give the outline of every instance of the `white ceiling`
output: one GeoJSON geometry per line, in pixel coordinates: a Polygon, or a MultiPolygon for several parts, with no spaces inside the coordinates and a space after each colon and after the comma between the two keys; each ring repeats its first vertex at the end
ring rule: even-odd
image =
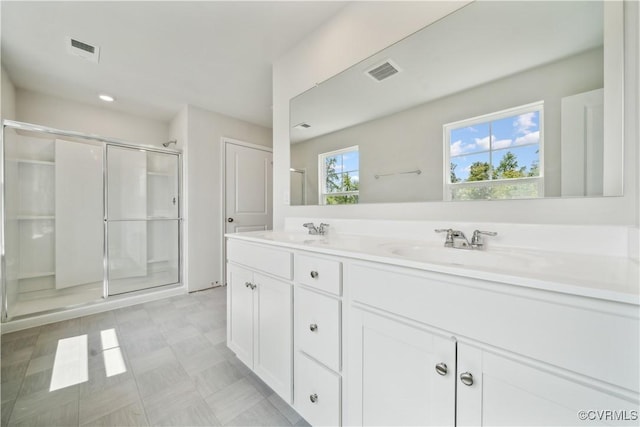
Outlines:
{"type": "Polygon", "coordinates": [[[31,2],[2,0],[1,5],[2,65],[16,87],[31,90],[166,121],[172,119],[183,105],[188,104],[224,114],[268,127],[272,126],[272,63],[303,38],[339,11],[347,3],[326,1],[256,2],[234,1],[127,1],[123,2],[107,1],[31,2]],[[66,50],[67,36],[101,48],[99,64],[69,54],[66,50]],[[118,100],[112,104],[105,104],[97,99],[98,93],[108,93],[118,100]]]}

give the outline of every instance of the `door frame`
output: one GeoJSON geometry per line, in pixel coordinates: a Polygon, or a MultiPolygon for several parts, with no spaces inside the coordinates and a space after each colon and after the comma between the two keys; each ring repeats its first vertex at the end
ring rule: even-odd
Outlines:
{"type": "Polygon", "coordinates": [[[273,148],[271,147],[256,144],[222,136],[220,143],[220,169],[221,173],[220,178],[220,223],[221,239],[220,239],[222,263],[222,281],[221,286],[227,286],[226,265],[226,240],[225,236],[226,232],[226,162],[226,149],[229,144],[235,145],[267,152],[273,153],[273,148]]]}

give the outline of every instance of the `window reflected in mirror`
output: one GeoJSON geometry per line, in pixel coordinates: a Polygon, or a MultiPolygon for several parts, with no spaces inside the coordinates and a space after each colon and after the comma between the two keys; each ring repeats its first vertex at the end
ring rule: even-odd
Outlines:
{"type": "Polygon", "coordinates": [[[358,146],[354,146],[343,149],[326,153],[322,153],[318,156],[319,162],[319,182],[324,184],[320,190],[320,204],[334,205],[337,204],[354,204],[358,203],[359,195],[359,153],[358,146]]]}
{"type": "Polygon", "coordinates": [[[449,156],[445,163],[445,171],[444,200],[506,199],[543,197],[544,193],[544,167],[541,163],[543,144],[542,122],[543,116],[543,103],[539,102],[444,125],[444,150],[449,156]]]}

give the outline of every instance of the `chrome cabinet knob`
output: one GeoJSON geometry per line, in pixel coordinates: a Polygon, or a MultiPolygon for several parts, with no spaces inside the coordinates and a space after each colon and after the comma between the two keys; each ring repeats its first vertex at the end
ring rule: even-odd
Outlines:
{"type": "Polygon", "coordinates": [[[446,364],[442,362],[435,365],[435,369],[438,374],[442,376],[445,376],[448,372],[448,368],[446,364]]]}
{"type": "Polygon", "coordinates": [[[249,282],[245,282],[245,287],[246,287],[248,288],[252,286],[253,285],[249,282]]]}
{"type": "Polygon", "coordinates": [[[256,289],[257,285],[253,284],[251,284],[251,289],[254,290],[256,289]]]}
{"type": "Polygon", "coordinates": [[[318,400],[318,395],[314,393],[309,396],[310,400],[312,403],[316,403],[318,400]]]}
{"type": "Polygon", "coordinates": [[[314,279],[318,278],[319,274],[317,271],[311,271],[310,274],[311,278],[315,278],[314,279]]]}
{"type": "Polygon", "coordinates": [[[314,332],[318,330],[318,325],[316,324],[310,324],[309,328],[310,330],[310,331],[314,332]]]}
{"type": "Polygon", "coordinates": [[[469,372],[465,372],[460,374],[460,379],[463,384],[467,386],[472,386],[474,382],[473,377],[473,375],[469,372]]]}

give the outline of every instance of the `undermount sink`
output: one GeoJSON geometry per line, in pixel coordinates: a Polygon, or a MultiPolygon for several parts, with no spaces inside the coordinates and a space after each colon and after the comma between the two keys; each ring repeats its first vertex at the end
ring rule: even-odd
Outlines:
{"type": "Polygon", "coordinates": [[[509,269],[518,269],[531,267],[533,263],[531,259],[518,255],[511,251],[497,250],[473,250],[449,248],[442,246],[423,244],[386,244],[381,246],[392,255],[413,260],[432,263],[474,267],[506,267],[509,269]]]}
{"type": "Polygon", "coordinates": [[[306,233],[293,233],[289,232],[269,231],[262,232],[257,232],[253,235],[256,237],[268,240],[284,242],[299,243],[308,243],[320,240],[326,239],[326,235],[313,235],[306,233]]]}

